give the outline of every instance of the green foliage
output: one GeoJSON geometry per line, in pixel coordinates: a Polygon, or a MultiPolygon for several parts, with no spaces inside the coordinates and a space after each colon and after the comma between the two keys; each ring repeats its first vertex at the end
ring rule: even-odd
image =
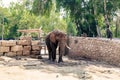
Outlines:
{"type": "MultiPolygon", "coordinates": [[[[102,19],[102,18],[104,15],[104,0],[100,1],[102,0],[56,0],[57,4],[57,8],[60,9],[61,6],[65,8],[67,12],[68,11],[69,12],[71,17],[75,23],[76,24],[76,28],[78,32],[78,35],[80,35],[85,32],[89,36],[95,35],[95,36],[99,35],[97,33],[97,28],[96,30],[97,23],[101,29],[105,30],[104,26],[104,22],[99,20],[98,21],[98,17],[102,19]],[[99,23],[100,22],[102,23],[99,23]]],[[[107,11],[106,15],[107,13],[109,22],[112,22],[113,18],[116,13],[115,12],[119,7],[120,9],[120,1],[116,0],[107,0],[106,7],[107,11]]]]}
{"type": "Polygon", "coordinates": [[[66,22],[64,20],[60,20],[60,19],[57,14],[52,14],[51,17],[42,16],[40,20],[40,23],[45,34],[55,29],[58,29],[64,31],[62,32],[66,32],[67,26],[66,22]]]}
{"type": "Polygon", "coordinates": [[[4,32],[3,36],[6,36],[8,33],[8,28],[7,30],[9,21],[8,18],[8,14],[9,16],[8,11],[6,8],[4,8],[0,7],[0,12],[1,10],[0,15],[0,39],[2,39],[2,32],[4,28],[4,32]]]}
{"type": "Polygon", "coordinates": [[[76,29],[75,25],[76,26],[75,24],[70,21],[69,21],[67,25],[68,25],[67,28],[67,34],[72,36],[76,36],[77,32],[76,29]]]}
{"type": "Polygon", "coordinates": [[[45,15],[43,14],[49,15],[52,8],[52,0],[34,0],[33,2],[32,11],[34,14],[39,15],[45,15]]]}
{"type": "MultiPolygon", "coordinates": [[[[24,0],[21,4],[17,3],[12,3],[10,7],[8,8],[6,8],[0,7],[0,40],[1,38],[2,26],[4,26],[4,38],[7,39],[14,39],[20,36],[20,33],[17,32],[18,29],[31,29],[38,28],[42,27],[44,34],[46,34],[51,31],[55,29],[58,29],[63,31],[70,35],[74,35],[73,36],[77,35],[79,36],[84,33],[88,33],[86,34],[91,37],[94,36],[98,36],[97,27],[99,27],[100,31],[105,38],[105,28],[104,9],[104,1],[98,0],[24,0]],[[61,7],[65,9],[66,13],[66,17],[62,19],[58,18],[60,17],[60,12],[61,7]]],[[[115,35],[117,31],[118,38],[120,36],[119,31],[119,22],[115,23],[118,27],[115,26],[113,22],[113,18],[116,14],[116,9],[117,11],[120,7],[120,1],[116,0],[107,0],[106,6],[106,14],[108,15],[108,19],[111,25],[110,26],[111,31],[114,32],[115,32],[115,34],[112,35],[115,35]]],[[[32,34],[35,36],[36,36],[36,34],[32,34]]]]}
{"type": "Polygon", "coordinates": [[[40,22],[38,21],[40,21],[38,17],[33,14],[29,13],[28,11],[24,11],[24,12],[19,22],[19,29],[28,29],[39,28],[40,26],[40,22]]]}
{"type": "MultiPolygon", "coordinates": [[[[7,24],[4,24],[5,29],[4,30],[4,39],[15,39],[21,35],[21,34],[16,31],[19,29],[39,29],[41,26],[44,33],[45,34],[46,34],[51,31],[55,29],[58,29],[63,31],[66,32],[67,26],[67,24],[65,20],[59,18],[59,13],[56,13],[55,10],[55,5],[56,4],[52,5],[52,8],[50,12],[49,16],[45,14],[46,15],[41,14],[43,15],[36,15],[35,13],[31,12],[30,8],[27,6],[31,6],[28,4],[32,4],[27,2],[24,2],[20,4],[14,3],[13,2],[9,8],[0,8],[3,10],[7,10],[5,11],[7,12],[3,11],[4,13],[2,14],[6,16],[4,20],[7,21],[7,24]],[[6,12],[7,14],[7,15],[5,14],[6,12]]],[[[36,34],[32,34],[34,38],[36,35],[36,34]]],[[[2,16],[0,16],[1,17],[0,19],[2,19],[2,16]]],[[[1,30],[2,30],[1,26],[0,29],[1,30]]],[[[36,12],[39,13],[39,11],[36,12]]],[[[25,0],[28,1],[30,0],[25,0]]],[[[0,37],[1,39],[1,34],[0,37]]],[[[47,11],[46,13],[48,13],[47,11]]]]}
{"type": "Polygon", "coordinates": [[[18,37],[18,33],[17,32],[18,28],[17,24],[13,26],[9,29],[9,33],[7,37],[6,35],[6,39],[16,39],[18,37]]]}

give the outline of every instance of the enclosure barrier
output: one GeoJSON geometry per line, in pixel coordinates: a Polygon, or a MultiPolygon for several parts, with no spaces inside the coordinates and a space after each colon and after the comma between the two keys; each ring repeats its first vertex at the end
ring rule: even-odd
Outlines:
{"type": "MultiPolygon", "coordinates": [[[[69,54],[68,56],[74,59],[81,59],[81,57],[87,58],[100,61],[109,62],[107,63],[115,65],[120,66],[120,41],[118,40],[113,40],[97,38],[81,37],[69,37],[69,46],[72,48],[69,50],[69,54]]],[[[31,41],[33,40],[27,39],[23,39],[23,38],[19,40],[1,40],[0,43],[0,56],[3,55],[12,57],[17,56],[23,56],[40,55],[41,49],[43,47],[39,46],[41,45],[39,40],[31,41]]]]}
{"type": "Polygon", "coordinates": [[[40,41],[38,40],[33,41],[29,39],[28,40],[26,39],[23,39],[19,40],[0,40],[0,56],[3,55],[11,57],[18,56],[25,56],[36,55],[40,55],[41,48],[42,48],[40,45],[40,41]]]}
{"type": "Polygon", "coordinates": [[[69,37],[69,45],[71,48],[71,50],[69,50],[69,57],[76,59],[80,59],[81,57],[97,60],[107,62],[107,63],[115,65],[120,66],[120,41],[118,40],[113,40],[105,39],[97,38],[81,37],[69,37]]]}

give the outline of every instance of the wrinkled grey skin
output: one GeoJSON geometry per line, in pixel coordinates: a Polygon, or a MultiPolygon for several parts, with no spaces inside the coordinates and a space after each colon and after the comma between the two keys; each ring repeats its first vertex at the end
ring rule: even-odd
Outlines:
{"type": "Polygon", "coordinates": [[[58,53],[59,51],[59,56],[58,63],[61,62],[63,62],[62,56],[65,54],[65,48],[68,47],[69,48],[67,45],[66,40],[67,42],[67,38],[66,34],[60,31],[56,30],[55,30],[51,32],[46,36],[46,37],[45,41],[48,49],[49,55],[49,60],[55,61],[56,57],[56,50],[58,46],[59,50],[58,53]]]}

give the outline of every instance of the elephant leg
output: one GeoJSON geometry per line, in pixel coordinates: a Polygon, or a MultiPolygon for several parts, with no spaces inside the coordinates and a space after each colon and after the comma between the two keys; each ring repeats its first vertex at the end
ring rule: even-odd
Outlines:
{"type": "Polygon", "coordinates": [[[52,47],[52,60],[55,61],[56,57],[56,45],[54,44],[50,47],[52,47]]]}
{"type": "Polygon", "coordinates": [[[58,63],[63,62],[62,55],[60,52],[60,47],[59,50],[59,56],[58,63]]]}
{"type": "Polygon", "coordinates": [[[48,55],[49,53],[48,59],[51,60],[52,58],[52,49],[49,41],[46,41],[47,48],[48,50],[48,55]]]}
{"type": "Polygon", "coordinates": [[[52,50],[50,49],[48,49],[49,58],[47,59],[51,60],[52,58],[52,50]]]}
{"type": "Polygon", "coordinates": [[[52,53],[52,60],[55,61],[56,57],[56,48],[54,46],[52,53]]]}

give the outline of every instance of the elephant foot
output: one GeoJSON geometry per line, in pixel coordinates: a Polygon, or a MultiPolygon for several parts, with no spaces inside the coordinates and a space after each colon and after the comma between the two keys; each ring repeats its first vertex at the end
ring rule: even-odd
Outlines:
{"type": "Polygon", "coordinates": [[[41,59],[42,59],[44,58],[40,55],[36,58],[41,59]]]}
{"type": "Polygon", "coordinates": [[[55,62],[55,59],[51,60],[54,62],[55,62]]]}
{"type": "Polygon", "coordinates": [[[51,60],[49,57],[48,60],[51,60]]]}
{"type": "Polygon", "coordinates": [[[63,62],[62,58],[59,58],[58,63],[63,62]]]}
{"type": "Polygon", "coordinates": [[[52,60],[51,56],[50,58],[49,56],[48,60],[52,60]]]}

